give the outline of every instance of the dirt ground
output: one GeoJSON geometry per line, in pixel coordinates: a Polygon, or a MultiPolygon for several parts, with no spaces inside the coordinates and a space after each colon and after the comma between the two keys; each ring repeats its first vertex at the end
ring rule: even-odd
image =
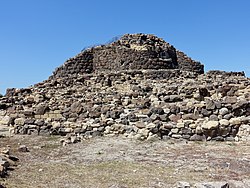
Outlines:
{"type": "Polygon", "coordinates": [[[79,143],[63,146],[59,143],[62,137],[52,136],[34,136],[16,135],[12,137],[0,138],[0,147],[6,147],[8,144],[12,153],[20,159],[15,168],[10,171],[8,177],[0,180],[0,184],[13,188],[83,188],[141,188],[176,187],[176,183],[180,181],[188,182],[192,185],[199,182],[217,182],[215,181],[239,182],[246,187],[250,187],[250,159],[250,143],[245,142],[191,142],[176,140],[161,140],[152,142],[131,140],[127,138],[117,137],[99,137],[90,139],[79,143]],[[25,145],[29,148],[30,152],[23,153],[16,149],[21,145],[25,145]]]}

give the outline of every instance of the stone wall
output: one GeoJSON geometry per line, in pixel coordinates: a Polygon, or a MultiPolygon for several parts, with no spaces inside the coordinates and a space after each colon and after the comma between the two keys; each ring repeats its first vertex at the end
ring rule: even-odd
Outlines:
{"type": "Polygon", "coordinates": [[[68,78],[59,78],[45,81],[27,89],[13,89],[9,91],[9,95],[0,99],[0,124],[10,126],[16,134],[52,134],[67,135],[67,142],[75,142],[85,138],[109,135],[122,135],[129,138],[142,139],[167,139],[171,138],[193,140],[245,140],[249,139],[250,129],[250,79],[230,73],[227,77],[218,74],[214,76],[204,75],[193,75],[193,73],[176,70],[130,70],[105,73],[99,73],[80,75],[72,75],[68,78]]]}
{"type": "Polygon", "coordinates": [[[76,142],[82,139],[98,136],[117,135],[143,140],[162,139],[184,139],[193,141],[198,140],[250,140],[250,79],[245,77],[243,72],[212,71],[203,75],[203,65],[193,60],[164,41],[152,35],[137,34],[133,35],[128,34],[113,43],[88,49],[68,60],[54,72],[50,78],[29,88],[21,89],[8,89],[6,95],[0,98],[0,125],[9,126],[15,134],[58,135],[67,136],[65,143],[76,142]]]}
{"type": "Polygon", "coordinates": [[[86,50],[82,52],[76,56],[66,61],[63,66],[57,68],[51,78],[56,77],[66,77],[70,74],[76,74],[91,73],[95,71],[112,71],[129,70],[152,69],[179,69],[185,71],[189,71],[199,73],[199,74],[204,73],[204,69],[203,65],[187,57],[183,52],[177,51],[174,47],[163,40],[153,35],[137,34],[126,34],[116,41],[110,44],[97,46],[86,50]]]}
{"type": "Polygon", "coordinates": [[[57,68],[56,69],[53,73],[53,75],[49,78],[52,79],[56,77],[67,77],[73,75],[88,73],[92,73],[94,69],[93,68],[93,61],[94,57],[93,53],[93,49],[89,49],[83,52],[82,52],[74,57],[69,59],[61,66],[57,68]]]}
{"type": "Polygon", "coordinates": [[[178,67],[181,71],[182,70],[193,72],[196,72],[202,74],[204,73],[204,65],[203,65],[199,62],[193,60],[184,53],[180,51],[177,50],[176,52],[177,54],[178,67]]]}

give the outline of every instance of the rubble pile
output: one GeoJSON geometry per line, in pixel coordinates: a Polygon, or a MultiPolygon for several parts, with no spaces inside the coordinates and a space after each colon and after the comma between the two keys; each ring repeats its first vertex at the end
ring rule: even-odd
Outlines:
{"type": "Polygon", "coordinates": [[[79,141],[85,138],[100,136],[124,135],[125,137],[143,140],[166,139],[172,138],[177,139],[184,139],[196,141],[205,140],[244,140],[249,139],[250,127],[250,80],[241,72],[235,72],[211,71],[205,74],[203,65],[193,60],[163,40],[153,35],[137,34],[127,34],[116,41],[107,45],[93,47],[82,52],[76,56],[66,61],[61,67],[57,68],[50,78],[29,88],[19,89],[8,89],[5,96],[0,98],[0,124],[9,126],[15,134],[36,134],[45,135],[54,134],[67,136],[69,143],[79,141]]]}

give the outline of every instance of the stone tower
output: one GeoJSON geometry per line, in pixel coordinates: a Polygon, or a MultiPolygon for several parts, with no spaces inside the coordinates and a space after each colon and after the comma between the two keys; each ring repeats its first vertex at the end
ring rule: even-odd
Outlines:
{"type": "Polygon", "coordinates": [[[164,40],[153,35],[145,34],[125,34],[118,40],[113,42],[106,45],[101,45],[87,49],[83,51],[74,57],[67,60],[61,67],[57,68],[52,77],[63,77],[69,75],[88,73],[92,73],[98,71],[109,71],[132,70],[138,70],[151,69],[155,70],[164,69],[179,69],[185,71],[189,71],[201,74],[204,73],[204,66],[200,63],[195,61],[188,57],[182,52],[176,50],[173,46],[166,42],[164,40]]]}

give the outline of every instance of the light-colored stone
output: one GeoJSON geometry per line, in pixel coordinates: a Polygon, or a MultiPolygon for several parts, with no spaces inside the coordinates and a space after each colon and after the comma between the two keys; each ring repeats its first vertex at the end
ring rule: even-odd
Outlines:
{"type": "Polygon", "coordinates": [[[171,132],[175,134],[176,134],[180,131],[179,130],[178,128],[175,128],[171,129],[171,132]]]}
{"type": "Polygon", "coordinates": [[[219,125],[219,121],[209,121],[207,122],[202,124],[202,128],[204,129],[208,129],[208,130],[217,128],[219,125]]]}
{"type": "Polygon", "coordinates": [[[156,124],[152,123],[150,123],[146,125],[147,130],[148,129],[151,129],[156,127],[156,124]]]}
{"type": "Polygon", "coordinates": [[[156,134],[151,134],[153,135],[149,135],[147,138],[148,141],[155,141],[160,140],[159,136],[156,134]]]}
{"type": "Polygon", "coordinates": [[[228,120],[224,119],[220,119],[222,120],[219,120],[219,122],[221,126],[226,126],[224,127],[229,126],[229,124],[230,124],[228,120]]]}
{"type": "Polygon", "coordinates": [[[201,126],[197,126],[195,130],[195,133],[198,134],[202,134],[203,132],[202,127],[201,126]]]}
{"type": "Polygon", "coordinates": [[[1,118],[0,116],[0,125],[9,125],[10,123],[11,118],[9,116],[5,116],[1,118]]]}
{"type": "Polygon", "coordinates": [[[239,118],[231,118],[229,121],[230,124],[233,125],[240,125],[241,123],[241,119],[239,118]]]}
{"type": "Polygon", "coordinates": [[[55,129],[62,127],[61,126],[60,122],[53,121],[52,123],[52,127],[55,129]]]}
{"type": "Polygon", "coordinates": [[[174,138],[178,139],[182,137],[182,135],[178,134],[172,134],[171,137],[174,138]]]}
{"type": "Polygon", "coordinates": [[[179,128],[184,128],[185,126],[185,124],[181,122],[182,123],[177,123],[176,127],[179,128]]]}
{"type": "Polygon", "coordinates": [[[25,119],[23,118],[18,118],[14,120],[14,121],[16,125],[20,125],[20,126],[24,125],[25,121],[25,119]]]}
{"type": "Polygon", "coordinates": [[[176,187],[179,188],[190,188],[190,183],[182,181],[178,182],[177,181],[176,187]]]}
{"type": "Polygon", "coordinates": [[[197,124],[193,123],[191,124],[189,124],[189,128],[194,129],[197,127],[197,124]]]}

